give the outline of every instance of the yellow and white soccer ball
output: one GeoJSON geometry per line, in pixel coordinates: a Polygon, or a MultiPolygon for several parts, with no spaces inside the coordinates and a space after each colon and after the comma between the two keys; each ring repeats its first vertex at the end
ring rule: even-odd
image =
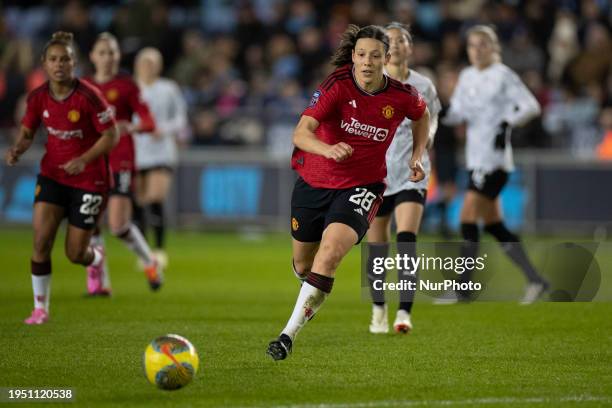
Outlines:
{"type": "Polygon", "coordinates": [[[199,365],[199,357],[193,345],[186,338],[173,334],[168,334],[155,339],[147,346],[144,354],[143,363],[145,375],[149,382],[164,390],[175,390],[184,387],[192,381],[198,371],[199,365]]]}

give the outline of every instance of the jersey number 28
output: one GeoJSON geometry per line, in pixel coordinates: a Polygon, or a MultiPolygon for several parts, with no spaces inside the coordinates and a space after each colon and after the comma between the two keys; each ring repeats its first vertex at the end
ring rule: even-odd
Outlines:
{"type": "Polygon", "coordinates": [[[364,210],[368,212],[377,196],[373,193],[369,191],[365,188],[356,188],[357,193],[350,196],[349,201],[359,206],[364,210]]]}

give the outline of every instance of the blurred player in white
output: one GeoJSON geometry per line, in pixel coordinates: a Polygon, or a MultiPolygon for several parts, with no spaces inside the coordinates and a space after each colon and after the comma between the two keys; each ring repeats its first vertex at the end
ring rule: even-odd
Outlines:
{"type": "MultiPolygon", "coordinates": [[[[387,188],[383,196],[383,202],[367,233],[368,242],[383,244],[370,246],[370,258],[388,256],[391,218],[395,214],[397,229],[398,254],[407,251],[407,256],[416,257],[416,238],[423,214],[431,165],[427,151],[421,156],[421,162],[425,169],[426,177],[417,183],[410,180],[409,160],[412,154],[413,138],[411,125],[412,121],[406,118],[399,126],[395,137],[386,153],[387,175],[386,180],[387,188]]],[[[390,60],[384,67],[390,77],[403,83],[411,85],[419,91],[426,103],[430,113],[430,121],[428,147],[432,145],[437,126],[437,122],[440,105],[434,85],[428,78],[409,68],[408,60],[412,53],[412,38],[408,26],[394,22],[386,26],[385,30],[390,42],[390,60]]],[[[386,303],[384,297],[384,291],[376,291],[370,283],[373,305],[371,323],[369,329],[371,333],[385,333],[389,331],[386,303]]],[[[405,291],[400,294],[400,301],[393,327],[397,333],[408,333],[412,330],[411,313],[414,291],[405,291]]],[[[414,280],[416,271],[397,271],[402,279],[414,280]]],[[[374,279],[382,279],[379,275],[374,279]]]]}
{"type": "MultiPolygon", "coordinates": [[[[540,113],[540,107],[537,101],[515,73],[501,62],[499,41],[493,28],[483,25],[476,25],[467,32],[467,52],[471,66],[462,71],[452,97],[449,110],[443,121],[447,125],[456,125],[465,122],[467,126],[466,150],[466,165],[469,172],[469,184],[461,212],[461,231],[464,242],[464,256],[475,256],[478,250],[480,220],[484,223],[484,229],[499,241],[507,255],[520,267],[528,281],[522,303],[533,303],[547,288],[548,284],[535,270],[523,248],[518,236],[509,231],[504,224],[498,196],[508,180],[508,175],[514,168],[510,138],[510,128],[522,125],[540,113]]],[[[472,269],[461,275],[461,280],[465,282],[471,279],[472,269]]],[[[459,297],[469,299],[470,293],[458,293],[459,297]]]]}
{"type": "Polygon", "coordinates": [[[155,254],[158,261],[165,267],[167,263],[167,255],[165,251],[165,227],[164,204],[171,185],[173,170],[177,162],[177,138],[184,134],[187,128],[187,108],[178,86],[174,81],[160,77],[163,65],[163,59],[161,54],[157,49],[148,47],[140,51],[135,59],[135,76],[142,93],[143,98],[149,106],[156,123],[156,131],[152,133],[142,133],[135,138],[137,175],[136,190],[136,205],[135,218],[144,235],[146,235],[147,220],[154,230],[155,242],[155,254]]]}

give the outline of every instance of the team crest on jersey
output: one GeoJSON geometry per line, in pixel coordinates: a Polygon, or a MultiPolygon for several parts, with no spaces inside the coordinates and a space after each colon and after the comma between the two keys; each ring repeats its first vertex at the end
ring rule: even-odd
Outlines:
{"type": "Polygon", "coordinates": [[[117,89],[113,88],[106,92],[106,98],[108,102],[111,102],[117,100],[119,93],[117,89]]]}
{"type": "Polygon", "coordinates": [[[393,117],[394,113],[394,108],[390,105],[388,105],[382,108],[382,112],[383,116],[387,119],[391,119],[393,117]]]}
{"type": "Polygon", "coordinates": [[[74,123],[78,122],[80,118],[80,114],[79,111],[75,110],[70,110],[68,113],[68,118],[70,121],[70,122],[74,123]]]}
{"type": "Polygon", "coordinates": [[[293,231],[297,231],[299,228],[299,224],[296,218],[294,217],[292,217],[291,222],[292,229],[293,231]]]}
{"type": "Polygon", "coordinates": [[[309,107],[313,107],[318,101],[321,94],[320,90],[318,90],[314,92],[312,97],[310,101],[309,107]]]}

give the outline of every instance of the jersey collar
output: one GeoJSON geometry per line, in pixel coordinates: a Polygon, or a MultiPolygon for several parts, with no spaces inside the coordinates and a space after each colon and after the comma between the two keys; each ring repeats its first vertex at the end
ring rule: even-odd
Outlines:
{"type": "Polygon", "coordinates": [[[354,70],[354,66],[353,64],[351,71],[352,75],[351,76],[353,82],[356,88],[363,94],[369,96],[373,96],[381,93],[387,90],[389,84],[389,80],[387,75],[383,73],[383,75],[385,82],[384,86],[380,89],[373,93],[371,93],[367,91],[360,87],[355,78],[354,70]]]}

